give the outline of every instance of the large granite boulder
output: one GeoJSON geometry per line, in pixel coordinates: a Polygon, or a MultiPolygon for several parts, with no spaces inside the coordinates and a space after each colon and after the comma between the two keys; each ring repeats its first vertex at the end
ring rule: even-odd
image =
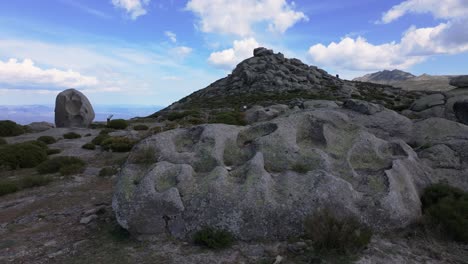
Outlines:
{"type": "Polygon", "coordinates": [[[55,109],[55,123],[56,127],[87,127],[91,124],[95,117],[95,114],[92,105],[84,94],[74,89],[67,89],[57,95],[55,109]]]}
{"type": "MultiPolygon", "coordinates": [[[[382,139],[376,136],[363,125],[357,123],[346,114],[347,109],[319,109],[298,111],[264,122],[245,127],[216,124],[167,131],[145,139],[134,148],[119,174],[113,199],[113,208],[120,225],[136,235],[169,235],[184,239],[205,226],[226,229],[242,240],[283,238],[302,234],[304,218],[326,207],[340,215],[354,215],[377,230],[387,230],[406,226],[421,216],[419,195],[422,189],[430,183],[429,177],[431,169],[420,161],[413,149],[401,140],[382,139]],[[152,159],[141,159],[152,153],[152,159]]],[[[367,113],[351,112],[355,115],[370,117],[367,113]]]]}

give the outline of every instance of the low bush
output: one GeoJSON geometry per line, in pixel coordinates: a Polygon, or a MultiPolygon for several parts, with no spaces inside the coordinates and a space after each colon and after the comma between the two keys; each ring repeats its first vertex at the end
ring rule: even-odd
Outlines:
{"type": "Polygon", "coordinates": [[[84,172],[85,168],[84,164],[78,163],[71,163],[73,164],[68,164],[61,166],[59,171],[61,175],[66,176],[77,174],[84,172]]]}
{"type": "Polygon", "coordinates": [[[41,175],[31,175],[21,178],[20,183],[20,185],[22,189],[27,188],[31,188],[35,187],[44,186],[48,184],[52,181],[52,178],[47,176],[41,175]]]}
{"type": "Polygon", "coordinates": [[[84,149],[91,150],[95,150],[96,148],[95,144],[91,143],[87,143],[83,145],[82,148],[84,149]]]}
{"type": "Polygon", "coordinates": [[[62,156],[58,157],[55,157],[40,164],[37,168],[38,173],[41,174],[55,173],[60,172],[67,173],[70,171],[77,171],[79,167],[84,168],[85,166],[85,162],[80,159],[76,157],[62,156]],[[63,171],[62,170],[61,172],[62,168],[64,168],[63,171]]]}
{"type": "Polygon", "coordinates": [[[16,192],[20,189],[17,183],[12,181],[6,180],[1,180],[0,183],[0,196],[16,192]]]}
{"type": "Polygon", "coordinates": [[[89,133],[87,133],[87,135],[86,133],[84,137],[91,137],[93,135],[89,133]]]}
{"type": "Polygon", "coordinates": [[[233,125],[237,125],[242,126],[246,125],[246,123],[244,119],[244,114],[240,112],[235,111],[231,111],[229,112],[221,112],[214,114],[215,115],[211,117],[210,123],[219,123],[233,125]]]}
{"type": "Polygon", "coordinates": [[[105,150],[109,150],[115,152],[129,152],[132,148],[135,143],[134,141],[128,138],[124,137],[110,137],[101,142],[101,147],[105,150]]]}
{"type": "Polygon", "coordinates": [[[447,238],[464,243],[468,243],[468,194],[460,189],[443,184],[435,184],[425,189],[421,198],[424,217],[425,221],[431,228],[431,230],[435,230],[447,238]]]}
{"type": "Polygon", "coordinates": [[[12,121],[8,120],[3,120],[1,121],[0,122],[0,137],[8,137],[17,136],[25,133],[23,126],[19,125],[16,123],[12,121]]]}
{"type": "Polygon", "coordinates": [[[59,149],[47,149],[46,152],[48,156],[56,154],[61,153],[61,150],[59,149]]]}
{"type": "Polygon", "coordinates": [[[149,127],[145,125],[135,125],[133,128],[134,130],[139,131],[144,131],[149,129],[149,127]]]}
{"type": "Polygon", "coordinates": [[[213,249],[221,249],[226,248],[232,245],[234,241],[234,237],[230,232],[223,230],[219,230],[209,227],[205,227],[194,234],[193,240],[195,244],[201,245],[213,249]]]}
{"type": "Polygon", "coordinates": [[[66,139],[75,139],[83,137],[81,135],[74,132],[70,132],[65,134],[62,136],[66,139]]]}
{"type": "Polygon", "coordinates": [[[199,111],[195,110],[186,110],[188,111],[176,112],[171,112],[166,116],[167,120],[172,121],[178,120],[183,118],[189,116],[197,118],[201,117],[201,113],[199,111]]]}
{"type": "Polygon", "coordinates": [[[5,139],[1,138],[0,139],[0,145],[6,145],[7,143],[7,141],[5,139]]]}
{"type": "Polygon", "coordinates": [[[105,177],[112,176],[116,174],[117,174],[118,170],[116,168],[112,167],[104,167],[106,168],[102,168],[99,173],[99,177],[105,177]]]}
{"type": "Polygon", "coordinates": [[[111,120],[107,125],[108,128],[117,129],[126,129],[128,126],[128,122],[126,120],[122,119],[114,119],[116,120],[111,120]]]}
{"type": "Polygon", "coordinates": [[[92,123],[89,127],[89,128],[94,129],[101,129],[106,127],[106,125],[102,123],[92,123]]]}
{"type": "Polygon", "coordinates": [[[103,141],[111,137],[107,134],[101,134],[97,136],[92,140],[92,142],[90,143],[97,145],[101,145],[103,141]]]}
{"type": "Polygon", "coordinates": [[[43,142],[44,143],[48,145],[51,144],[56,143],[56,139],[54,137],[50,136],[42,136],[38,138],[37,137],[37,141],[43,142]]]}
{"type": "Polygon", "coordinates": [[[341,255],[355,254],[364,248],[370,242],[372,235],[372,231],[360,223],[356,218],[352,217],[339,218],[335,216],[328,210],[322,210],[309,217],[307,217],[304,223],[305,234],[306,238],[312,240],[314,249],[321,253],[330,254],[343,254],[341,255]]]}
{"type": "Polygon", "coordinates": [[[36,141],[31,141],[27,142],[14,144],[4,145],[0,146],[0,167],[5,167],[10,169],[27,168],[32,168],[38,165],[47,159],[47,147],[44,143],[36,141]]]}
{"type": "Polygon", "coordinates": [[[101,130],[99,134],[100,135],[106,135],[110,133],[115,131],[115,129],[109,128],[105,128],[101,130]]]}

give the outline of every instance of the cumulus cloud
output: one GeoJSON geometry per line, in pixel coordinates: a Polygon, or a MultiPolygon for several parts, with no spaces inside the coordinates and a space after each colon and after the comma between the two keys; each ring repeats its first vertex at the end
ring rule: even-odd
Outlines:
{"type": "Polygon", "coordinates": [[[136,20],[139,16],[145,15],[147,12],[146,8],[149,4],[151,0],[112,0],[112,4],[117,8],[124,9],[129,15],[132,20],[136,20]]]}
{"type": "Polygon", "coordinates": [[[447,21],[433,27],[417,28],[413,26],[406,31],[399,42],[384,43],[377,45],[370,43],[362,37],[352,38],[347,36],[337,43],[333,42],[326,46],[322,44],[317,44],[310,47],[308,52],[314,63],[325,65],[347,70],[375,70],[399,68],[406,69],[425,60],[430,56],[438,54],[456,54],[468,51],[468,9],[468,1],[459,1],[455,0],[445,1],[420,0],[416,1],[410,0],[397,5],[383,15],[382,21],[388,23],[408,13],[432,13],[435,17],[448,19],[447,21]],[[449,10],[453,8],[458,10],[449,10]]]}
{"type": "Polygon", "coordinates": [[[452,19],[461,17],[468,16],[468,1],[464,0],[408,0],[394,6],[388,11],[383,14],[381,20],[382,23],[389,23],[409,13],[414,13],[419,14],[428,13],[432,14],[435,18],[446,19],[452,19]]]}
{"type": "Polygon", "coordinates": [[[0,83],[16,86],[26,85],[29,86],[52,86],[62,88],[74,87],[72,88],[92,87],[99,84],[97,78],[89,76],[85,76],[72,70],[64,71],[56,69],[42,69],[36,66],[32,60],[26,59],[21,62],[16,59],[9,59],[8,61],[4,62],[0,60],[0,83]]]}
{"type": "Polygon", "coordinates": [[[170,31],[165,31],[165,35],[169,38],[171,42],[176,43],[177,41],[176,34],[170,31]]]}
{"type": "Polygon", "coordinates": [[[200,18],[198,27],[204,32],[220,33],[227,34],[233,34],[245,37],[252,34],[252,28],[254,24],[261,23],[267,23],[269,31],[283,33],[289,28],[299,21],[308,19],[304,13],[294,10],[295,6],[293,1],[290,5],[286,0],[191,0],[186,4],[186,9],[192,11],[200,18]]]}
{"type": "Polygon", "coordinates": [[[238,40],[234,41],[232,48],[227,49],[217,52],[211,53],[208,61],[212,64],[218,67],[225,69],[231,69],[240,62],[245,59],[250,57],[254,54],[252,53],[254,49],[260,46],[258,42],[253,38],[246,38],[248,39],[238,40]]]}

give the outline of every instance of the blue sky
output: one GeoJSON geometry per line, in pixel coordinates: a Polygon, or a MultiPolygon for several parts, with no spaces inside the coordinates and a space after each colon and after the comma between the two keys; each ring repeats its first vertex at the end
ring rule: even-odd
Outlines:
{"type": "Polygon", "coordinates": [[[417,74],[468,74],[468,0],[423,0],[391,1],[371,0],[341,1],[335,0],[320,1],[302,0],[297,1],[277,0],[102,0],[46,0],[40,1],[17,0],[13,1],[0,1],[0,104],[53,104],[57,93],[67,88],[75,88],[84,92],[94,104],[110,104],[167,105],[227,75],[237,63],[251,56],[253,48],[260,46],[269,47],[290,57],[295,57],[346,78],[351,78],[379,70],[399,68],[417,74]]]}

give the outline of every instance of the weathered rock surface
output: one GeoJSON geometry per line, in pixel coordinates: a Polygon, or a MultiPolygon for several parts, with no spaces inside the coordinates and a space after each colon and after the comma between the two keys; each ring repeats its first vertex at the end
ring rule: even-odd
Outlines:
{"type": "Polygon", "coordinates": [[[468,88],[468,75],[464,75],[453,78],[450,82],[450,85],[460,88],[468,88]]]}
{"type": "Polygon", "coordinates": [[[34,122],[27,125],[27,127],[33,132],[42,132],[50,129],[56,127],[52,124],[47,122],[34,122]]]}
{"type": "Polygon", "coordinates": [[[417,100],[411,105],[410,109],[414,111],[422,111],[429,108],[436,106],[445,104],[445,98],[443,94],[433,94],[421,98],[417,100]]]}
{"type": "MultiPolygon", "coordinates": [[[[367,115],[344,109],[318,109],[293,112],[269,121],[246,127],[223,125],[204,125],[191,128],[173,130],[158,134],[144,140],[135,147],[119,175],[113,200],[113,207],[120,225],[137,235],[160,235],[167,234],[181,238],[186,237],[205,226],[227,229],[241,239],[285,238],[292,235],[302,233],[302,223],[305,217],[326,206],[340,215],[354,215],[378,230],[385,230],[405,226],[420,216],[419,191],[430,182],[430,168],[420,161],[414,151],[400,139],[385,139],[377,137],[356,116],[379,118],[377,113],[367,115]],[[151,151],[158,162],[152,164],[140,164],[139,159],[141,151],[151,151]]],[[[387,126],[391,118],[386,117],[382,124],[381,131],[387,126]]],[[[394,115],[392,110],[384,115],[394,115]]]]}
{"type": "Polygon", "coordinates": [[[95,114],[92,105],[84,94],[74,89],[67,89],[57,95],[55,107],[55,123],[57,127],[87,127],[91,124],[95,117],[95,114]]]}

